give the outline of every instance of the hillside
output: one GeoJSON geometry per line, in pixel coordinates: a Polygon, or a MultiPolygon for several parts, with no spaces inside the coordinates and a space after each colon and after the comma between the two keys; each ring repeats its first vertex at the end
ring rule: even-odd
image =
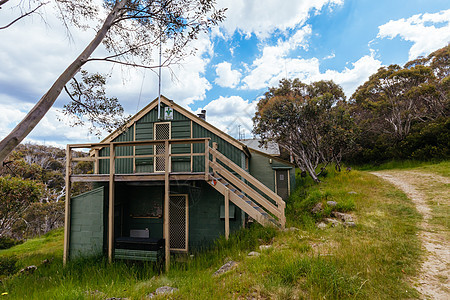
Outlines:
{"type": "MultiPolygon", "coordinates": [[[[72,262],[66,268],[62,269],[62,231],[58,230],[10,249],[0,251],[0,260],[2,264],[13,256],[18,258],[16,270],[31,265],[36,265],[37,269],[33,273],[21,272],[8,276],[2,275],[0,291],[12,299],[71,299],[76,298],[105,299],[109,297],[126,297],[130,299],[142,299],[165,284],[179,289],[168,298],[185,299],[292,299],[311,298],[315,299],[358,298],[416,298],[420,295],[414,287],[420,274],[420,263],[426,258],[419,235],[422,219],[413,202],[397,188],[367,172],[354,171],[337,174],[330,171],[322,184],[316,185],[303,178],[299,179],[300,188],[291,196],[287,206],[288,226],[299,228],[281,232],[257,226],[235,233],[229,241],[219,240],[212,249],[189,256],[178,256],[174,259],[169,274],[159,274],[154,265],[117,262],[109,266],[103,258],[72,262]],[[316,222],[332,213],[326,201],[337,201],[336,210],[345,211],[351,215],[357,226],[351,227],[326,225],[325,229],[317,229],[316,222]],[[237,262],[237,266],[227,273],[217,276],[212,275],[221,265],[230,260],[237,262]],[[323,210],[314,215],[309,210],[319,202],[323,203],[323,210]],[[261,254],[256,256],[247,256],[252,250],[261,254]]],[[[449,162],[417,168],[413,172],[438,173],[448,177],[449,162]]],[[[431,209],[433,223],[442,222],[442,210],[431,209]]],[[[433,197],[448,190],[447,185],[440,185],[433,190],[433,197]]],[[[448,210],[448,204],[440,203],[440,207],[448,210]]]]}

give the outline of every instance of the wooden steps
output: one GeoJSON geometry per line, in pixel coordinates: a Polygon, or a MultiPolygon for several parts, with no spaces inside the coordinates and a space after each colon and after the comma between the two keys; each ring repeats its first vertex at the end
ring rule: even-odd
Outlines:
{"type": "Polygon", "coordinates": [[[285,204],[281,197],[276,194],[248,173],[215,149],[210,148],[209,151],[213,159],[208,162],[208,166],[214,171],[210,173],[207,180],[209,184],[223,195],[228,195],[230,201],[240,208],[252,218],[264,226],[275,226],[279,228],[284,228],[285,224],[285,204]],[[247,184],[249,183],[260,191],[258,192],[247,184]]]}

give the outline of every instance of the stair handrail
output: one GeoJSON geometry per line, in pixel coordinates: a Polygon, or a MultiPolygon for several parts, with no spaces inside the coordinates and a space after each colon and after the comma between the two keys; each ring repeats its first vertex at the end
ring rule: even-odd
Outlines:
{"type": "Polygon", "coordinates": [[[254,186],[259,190],[264,193],[272,199],[274,200],[278,207],[282,212],[284,216],[285,203],[282,198],[258,180],[240,167],[224,155],[217,150],[213,148],[209,148],[209,152],[210,152],[212,156],[218,159],[228,167],[230,168],[254,186]]]}

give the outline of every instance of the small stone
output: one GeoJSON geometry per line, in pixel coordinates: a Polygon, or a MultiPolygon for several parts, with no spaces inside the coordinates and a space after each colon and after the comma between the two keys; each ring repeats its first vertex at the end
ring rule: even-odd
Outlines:
{"type": "Polygon", "coordinates": [[[321,202],[317,203],[314,207],[313,206],[312,213],[316,213],[315,214],[323,210],[323,206],[321,202]]]}
{"type": "Polygon", "coordinates": [[[273,246],[271,245],[261,245],[259,246],[260,250],[266,250],[271,248],[273,246]]]}
{"type": "Polygon", "coordinates": [[[337,202],[335,201],[327,201],[327,205],[332,207],[336,207],[337,206],[337,202]]]}
{"type": "Polygon", "coordinates": [[[282,230],[285,232],[295,231],[293,232],[298,231],[299,231],[299,229],[295,227],[289,227],[291,228],[286,228],[282,230]]]}
{"type": "Polygon", "coordinates": [[[31,265],[29,266],[28,266],[20,270],[20,273],[24,273],[26,272],[32,274],[36,269],[37,271],[37,267],[35,265],[31,265]]]}
{"type": "Polygon", "coordinates": [[[249,253],[248,252],[248,256],[258,256],[261,254],[259,252],[253,251],[249,253]]]}
{"type": "Polygon", "coordinates": [[[354,191],[350,191],[350,192],[347,193],[349,194],[356,194],[358,193],[354,191]]]}
{"type": "Polygon", "coordinates": [[[346,222],[344,224],[345,227],[356,227],[356,224],[354,222],[350,221],[346,222]]]}
{"type": "Polygon", "coordinates": [[[323,229],[327,228],[327,225],[323,222],[321,222],[316,225],[319,229],[323,229]]]}
{"type": "Polygon", "coordinates": [[[229,271],[235,267],[236,265],[237,267],[237,262],[233,261],[229,261],[226,263],[213,274],[213,276],[217,276],[229,271]]]}
{"type": "Polygon", "coordinates": [[[171,294],[174,292],[179,291],[177,290],[179,289],[168,286],[164,286],[157,288],[154,293],[151,293],[146,297],[151,298],[152,298],[158,295],[171,294]]]}
{"type": "Polygon", "coordinates": [[[349,222],[353,221],[353,219],[351,215],[349,214],[333,211],[332,214],[337,218],[345,222],[349,222]]]}
{"type": "Polygon", "coordinates": [[[325,218],[324,221],[329,224],[330,224],[334,227],[341,225],[341,222],[335,219],[331,218],[325,218]]]}

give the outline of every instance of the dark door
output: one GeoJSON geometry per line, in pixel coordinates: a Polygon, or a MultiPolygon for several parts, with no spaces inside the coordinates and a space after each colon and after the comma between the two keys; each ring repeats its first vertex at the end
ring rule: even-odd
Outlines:
{"type": "Polygon", "coordinates": [[[188,199],[187,195],[180,194],[174,195],[169,196],[169,242],[171,251],[188,251],[188,199]]]}
{"type": "Polygon", "coordinates": [[[289,186],[288,182],[289,178],[288,174],[288,170],[275,170],[276,176],[276,191],[279,196],[283,199],[287,199],[289,195],[289,186]]]}

